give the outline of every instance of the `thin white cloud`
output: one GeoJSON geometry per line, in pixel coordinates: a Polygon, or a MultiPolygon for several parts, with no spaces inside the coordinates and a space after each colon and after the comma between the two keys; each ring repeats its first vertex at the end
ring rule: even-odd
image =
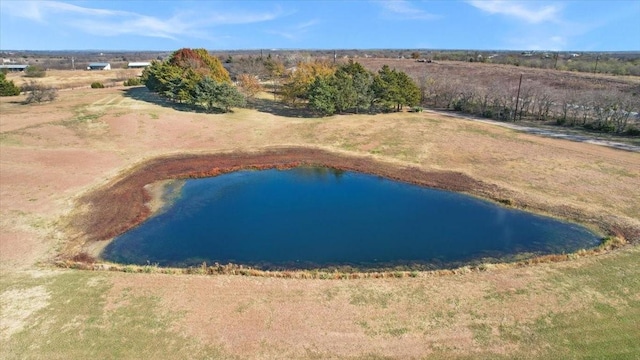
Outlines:
{"type": "Polygon", "coordinates": [[[273,29],[265,31],[270,34],[279,36],[292,41],[296,41],[302,38],[309,30],[311,28],[319,24],[321,22],[315,18],[311,20],[293,25],[285,29],[273,29]]]}
{"type": "Polygon", "coordinates": [[[161,18],[133,12],[85,7],[58,1],[0,1],[2,11],[11,16],[22,18],[43,23],[57,23],[60,27],[68,25],[92,35],[111,36],[130,34],[142,36],[175,39],[182,36],[195,37],[207,37],[205,29],[216,26],[223,25],[246,24],[273,20],[283,15],[279,8],[271,12],[253,13],[249,12],[233,13],[216,11],[215,13],[199,13],[195,16],[184,13],[175,15],[169,18],[161,18]]]}
{"type": "Polygon", "coordinates": [[[2,10],[13,16],[41,22],[46,21],[48,16],[55,14],[77,14],[89,16],[119,16],[136,15],[128,12],[83,7],[58,1],[5,1],[1,3],[2,10]]]}
{"type": "Polygon", "coordinates": [[[319,22],[317,19],[316,19],[305,22],[297,24],[295,27],[300,30],[306,29],[314,26],[320,23],[319,22]]]}
{"type": "Polygon", "coordinates": [[[404,0],[387,0],[379,2],[386,11],[391,14],[395,16],[400,17],[404,19],[423,20],[433,20],[439,18],[439,16],[432,14],[417,7],[412,4],[408,1],[404,0]]]}
{"type": "Polygon", "coordinates": [[[487,13],[503,15],[513,17],[534,24],[545,22],[557,21],[561,8],[555,5],[537,6],[537,3],[532,1],[528,2],[524,2],[500,0],[469,0],[467,3],[487,13]]]}
{"type": "Polygon", "coordinates": [[[0,9],[3,13],[13,15],[11,16],[27,19],[29,20],[41,22],[43,17],[41,13],[40,8],[36,2],[28,1],[21,2],[13,1],[0,1],[0,9]]]}
{"type": "Polygon", "coordinates": [[[275,35],[293,41],[298,39],[298,34],[294,34],[294,33],[289,31],[273,30],[266,30],[265,32],[269,34],[275,35]]]}

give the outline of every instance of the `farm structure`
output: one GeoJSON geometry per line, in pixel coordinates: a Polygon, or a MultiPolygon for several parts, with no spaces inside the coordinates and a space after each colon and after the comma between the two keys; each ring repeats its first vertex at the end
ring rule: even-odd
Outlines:
{"type": "Polygon", "coordinates": [[[87,70],[111,70],[111,67],[110,63],[89,63],[87,70]]]}
{"type": "Polygon", "coordinates": [[[128,68],[145,68],[151,65],[151,63],[149,62],[129,62],[128,64],[128,68]]]}
{"type": "Polygon", "coordinates": [[[0,70],[3,70],[19,72],[23,71],[29,66],[27,65],[21,65],[11,64],[9,65],[0,65],[0,70]]]}

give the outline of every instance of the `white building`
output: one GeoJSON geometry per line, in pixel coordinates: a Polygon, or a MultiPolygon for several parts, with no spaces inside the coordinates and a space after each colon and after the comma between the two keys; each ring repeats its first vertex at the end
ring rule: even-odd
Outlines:
{"type": "Polygon", "coordinates": [[[128,64],[128,68],[145,68],[151,65],[151,63],[149,62],[129,62],[128,64]]]}

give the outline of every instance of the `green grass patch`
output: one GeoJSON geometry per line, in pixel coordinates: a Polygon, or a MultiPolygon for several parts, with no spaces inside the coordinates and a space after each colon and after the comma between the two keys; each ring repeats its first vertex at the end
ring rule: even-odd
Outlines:
{"type": "Polygon", "coordinates": [[[355,287],[350,295],[350,304],[358,306],[372,306],[380,308],[387,308],[389,304],[393,297],[393,293],[371,288],[355,287]]]}
{"type": "Polygon", "coordinates": [[[90,122],[96,120],[98,120],[101,116],[102,118],[103,113],[83,113],[76,115],[73,119],[65,121],[65,124],[83,123],[90,122]]]}
{"type": "Polygon", "coordinates": [[[469,328],[472,332],[474,341],[483,346],[488,345],[491,339],[491,333],[492,331],[491,326],[485,323],[474,323],[469,326],[469,328]]]}
{"type": "Polygon", "coordinates": [[[158,299],[151,296],[136,296],[125,292],[112,304],[107,308],[107,294],[111,286],[108,276],[101,276],[94,273],[78,271],[67,271],[56,276],[34,279],[28,277],[17,280],[3,281],[0,290],[5,291],[26,288],[37,284],[44,285],[49,295],[47,306],[30,315],[27,326],[7,339],[3,339],[1,345],[3,359],[149,359],[153,358],[172,359],[215,359],[230,358],[217,349],[204,347],[194,340],[171,331],[172,323],[181,315],[157,311],[158,299]]]}
{"type": "Polygon", "coordinates": [[[552,313],[540,319],[533,330],[552,346],[550,351],[556,358],[635,359],[640,358],[640,299],[637,294],[640,294],[640,248],[636,247],[607,257],[581,267],[564,269],[552,281],[561,286],[568,298],[577,293],[593,293],[592,300],[585,309],[563,313],[552,313]]]}
{"type": "Polygon", "coordinates": [[[1,135],[0,133],[0,145],[7,146],[20,146],[22,145],[22,141],[13,135],[11,134],[6,133],[2,133],[1,135]]]}

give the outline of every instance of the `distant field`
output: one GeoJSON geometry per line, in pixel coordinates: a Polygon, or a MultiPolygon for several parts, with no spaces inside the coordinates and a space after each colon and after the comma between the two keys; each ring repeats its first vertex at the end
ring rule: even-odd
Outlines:
{"type": "Polygon", "coordinates": [[[437,61],[430,63],[423,63],[408,59],[385,59],[369,58],[356,60],[371,70],[377,71],[384,64],[403,70],[417,79],[424,76],[441,77],[446,77],[454,83],[463,82],[459,85],[484,83],[486,86],[500,83],[510,87],[517,86],[519,75],[523,73],[524,84],[539,85],[556,90],[570,89],[577,91],[585,91],[606,89],[624,92],[633,92],[640,93],[640,76],[617,76],[606,74],[599,74],[565,71],[553,71],[542,69],[485,63],[473,63],[457,61],[437,61]]]}
{"type": "Polygon", "coordinates": [[[114,70],[97,71],[79,70],[72,71],[70,70],[48,70],[45,77],[41,78],[33,78],[25,77],[23,73],[18,72],[8,73],[7,79],[13,80],[16,85],[20,86],[31,81],[36,81],[47,85],[51,85],[61,89],[88,87],[94,82],[101,82],[106,86],[118,86],[122,85],[123,81],[129,78],[141,75],[142,70],[138,69],[116,69],[114,70]]]}
{"type": "Polygon", "coordinates": [[[540,137],[488,124],[426,112],[371,115],[341,115],[324,118],[305,118],[277,103],[215,115],[180,110],[140,88],[77,89],[96,81],[108,82],[120,76],[115,72],[53,72],[42,81],[65,88],[54,103],[29,106],[20,103],[24,96],[0,98],[0,312],[0,357],[10,359],[37,358],[71,359],[104,358],[314,359],[323,358],[366,359],[424,358],[457,359],[639,358],[640,348],[640,253],[637,243],[609,253],[564,262],[520,267],[486,265],[482,271],[459,270],[456,275],[421,273],[416,277],[348,280],[282,279],[265,277],[181,275],[72,270],[55,268],[50,265],[61,249],[81,243],[81,235],[67,226],[71,215],[79,213],[78,199],[131,172],[137,165],[159,156],[183,154],[211,154],[240,150],[247,152],[299,145],[379,161],[392,166],[415,166],[425,171],[455,171],[501,189],[515,205],[584,220],[591,227],[595,219],[640,230],[640,154],[590,144],[540,137]]]}

